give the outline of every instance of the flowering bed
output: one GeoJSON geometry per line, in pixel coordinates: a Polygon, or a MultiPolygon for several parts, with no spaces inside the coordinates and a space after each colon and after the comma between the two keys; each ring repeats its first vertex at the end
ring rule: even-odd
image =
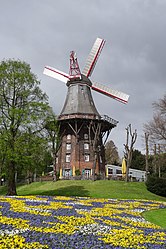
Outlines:
{"type": "Polygon", "coordinates": [[[0,248],[31,248],[35,249],[39,248],[43,249],[47,248],[51,249],[56,248],[72,249],[76,248],[80,249],[93,248],[97,249],[108,248],[114,248],[118,249],[123,248],[166,248],[166,230],[162,230],[161,228],[146,221],[141,215],[142,211],[161,208],[166,208],[166,204],[154,201],[138,200],[97,199],[78,197],[71,197],[25,196],[6,197],[2,196],[0,198],[0,248]]]}

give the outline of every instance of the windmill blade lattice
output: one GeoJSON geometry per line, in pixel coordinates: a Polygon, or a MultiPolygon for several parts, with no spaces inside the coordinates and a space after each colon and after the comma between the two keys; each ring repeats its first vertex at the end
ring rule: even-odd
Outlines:
{"type": "Polygon", "coordinates": [[[69,75],[61,71],[49,66],[45,66],[43,73],[44,74],[48,76],[52,77],[61,81],[67,83],[67,82],[69,79],[70,78],[69,75]]]}
{"type": "MultiPolygon", "coordinates": [[[[71,51],[70,58],[70,69],[69,74],[67,74],[63,72],[52,67],[46,66],[44,70],[44,74],[45,74],[61,81],[66,83],[69,82],[74,79],[75,80],[83,81],[80,71],[76,55],[74,51],[71,51]]],[[[84,80],[91,76],[97,61],[105,43],[105,39],[97,38],[90,52],[86,62],[85,67],[83,71],[84,80]]],[[[98,92],[108,96],[114,99],[126,104],[128,101],[129,97],[130,96],[122,92],[115,90],[112,89],[107,86],[97,83],[91,83],[90,86],[92,89],[98,92]]]]}
{"type": "Polygon", "coordinates": [[[105,40],[100,38],[97,38],[90,52],[86,62],[85,67],[82,73],[86,76],[89,77],[90,77],[93,71],[99,56],[102,50],[105,43],[105,40]]]}
{"type": "Polygon", "coordinates": [[[98,92],[113,98],[123,103],[127,103],[129,98],[129,95],[126,94],[117,90],[114,90],[106,86],[99,83],[96,83],[96,82],[92,84],[92,89],[98,92]]]}

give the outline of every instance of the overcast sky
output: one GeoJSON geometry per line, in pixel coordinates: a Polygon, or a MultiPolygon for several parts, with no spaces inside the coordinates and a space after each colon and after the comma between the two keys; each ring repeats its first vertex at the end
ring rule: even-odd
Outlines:
{"type": "Polygon", "coordinates": [[[144,152],[144,142],[142,138],[143,132],[143,124],[152,119],[153,115],[152,102],[157,101],[165,95],[166,87],[166,0],[69,0],[0,0],[0,60],[12,58],[23,60],[31,65],[32,72],[36,74],[41,82],[41,88],[49,97],[49,102],[56,114],[60,114],[62,108],[66,97],[67,89],[65,84],[42,74],[45,65],[49,65],[67,73],[69,72],[69,55],[71,50],[76,50],[79,64],[82,70],[88,54],[96,38],[99,37],[106,39],[106,43],[92,75],[91,80],[107,85],[114,89],[122,91],[130,95],[129,103],[125,105],[99,93],[93,92],[94,101],[98,110],[101,115],[106,114],[119,122],[118,126],[112,130],[109,140],[113,140],[121,156],[126,138],[126,133],[125,129],[131,122],[133,130],[137,129],[138,137],[135,148],[144,152]]]}

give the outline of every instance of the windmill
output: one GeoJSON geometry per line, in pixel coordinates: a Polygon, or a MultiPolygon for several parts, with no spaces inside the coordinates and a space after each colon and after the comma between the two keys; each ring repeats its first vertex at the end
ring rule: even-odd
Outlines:
{"type": "Polygon", "coordinates": [[[96,82],[92,82],[89,78],[91,76],[97,61],[104,46],[106,40],[99,38],[97,38],[90,52],[82,73],[81,73],[75,52],[71,50],[70,57],[70,65],[69,74],[63,72],[47,65],[44,69],[44,74],[52,77],[66,83],[68,90],[65,103],[61,112],[58,118],[58,120],[60,127],[60,132],[62,144],[58,154],[58,159],[56,168],[60,173],[60,178],[72,178],[77,176],[74,174],[79,172],[82,178],[94,178],[96,173],[105,176],[105,164],[104,145],[109,135],[112,128],[116,127],[118,122],[105,115],[101,116],[98,112],[95,106],[91,93],[91,89],[110,97],[125,104],[128,102],[129,95],[119,91],[115,90],[96,82]]]}

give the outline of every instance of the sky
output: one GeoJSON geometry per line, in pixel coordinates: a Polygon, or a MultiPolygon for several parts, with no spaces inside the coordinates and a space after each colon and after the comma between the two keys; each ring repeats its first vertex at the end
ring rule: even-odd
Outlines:
{"type": "Polygon", "coordinates": [[[80,69],[83,69],[88,55],[94,42],[97,37],[104,38],[106,42],[92,75],[90,79],[97,82],[104,84],[112,88],[126,93],[130,95],[129,103],[126,105],[99,93],[93,91],[92,95],[97,109],[101,115],[107,115],[115,120],[119,121],[117,127],[112,130],[109,139],[114,141],[120,155],[123,156],[124,145],[126,141],[126,127],[131,123],[133,133],[136,128],[138,136],[134,148],[144,153],[145,149],[143,125],[153,118],[153,112],[152,103],[162,98],[166,92],[166,0],[160,0],[63,0],[59,1],[53,0],[0,0],[1,11],[0,18],[0,61],[7,59],[16,59],[27,62],[31,67],[32,72],[36,74],[41,83],[40,88],[48,95],[50,104],[57,115],[61,112],[67,93],[67,87],[64,83],[42,74],[45,65],[49,65],[67,73],[69,72],[69,58],[71,49],[76,51],[80,69]]]}

